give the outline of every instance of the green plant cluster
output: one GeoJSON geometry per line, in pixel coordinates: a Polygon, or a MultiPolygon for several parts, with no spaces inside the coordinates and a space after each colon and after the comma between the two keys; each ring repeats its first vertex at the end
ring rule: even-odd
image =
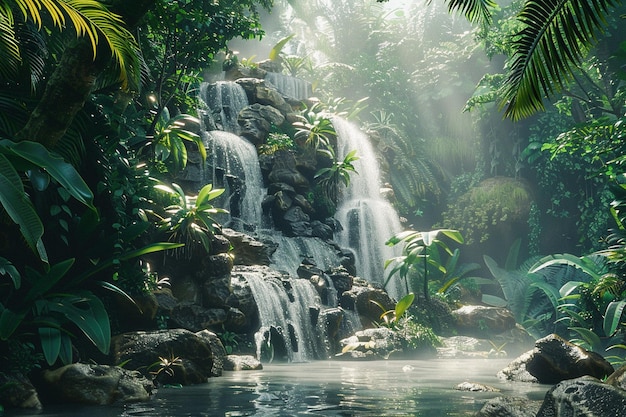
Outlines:
{"type": "Polygon", "coordinates": [[[500,224],[510,222],[526,222],[532,198],[527,188],[513,179],[496,177],[470,189],[453,203],[449,205],[447,210],[443,214],[442,224],[447,227],[454,225],[462,232],[467,244],[478,242],[482,243],[487,241],[494,229],[500,224]]]}

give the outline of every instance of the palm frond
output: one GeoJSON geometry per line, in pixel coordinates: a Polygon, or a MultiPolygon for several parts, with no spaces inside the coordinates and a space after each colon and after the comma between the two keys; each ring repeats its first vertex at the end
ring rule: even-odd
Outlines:
{"type": "Polygon", "coordinates": [[[19,44],[15,35],[12,12],[9,8],[1,7],[0,5],[0,77],[5,78],[10,78],[17,73],[21,60],[19,46],[19,44]]]}
{"type": "Polygon", "coordinates": [[[505,116],[517,121],[544,109],[543,98],[549,97],[562,88],[565,83],[573,78],[573,72],[594,41],[598,32],[602,31],[607,26],[606,17],[617,4],[616,0],[528,0],[518,18],[525,26],[516,36],[513,42],[514,54],[511,58],[509,76],[503,90],[502,107],[506,106],[505,116]]]}
{"type": "Polygon", "coordinates": [[[491,9],[495,8],[496,6],[495,2],[488,0],[450,0],[446,2],[449,11],[453,12],[457,11],[463,14],[470,22],[487,24],[491,22],[491,9]]]}

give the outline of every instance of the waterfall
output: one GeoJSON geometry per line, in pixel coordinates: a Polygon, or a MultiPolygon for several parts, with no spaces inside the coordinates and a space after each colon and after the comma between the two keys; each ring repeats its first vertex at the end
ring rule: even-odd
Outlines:
{"type": "Polygon", "coordinates": [[[232,133],[219,131],[211,131],[203,133],[203,139],[207,148],[207,162],[212,168],[206,181],[215,184],[223,181],[225,186],[230,186],[229,205],[232,216],[242,218],[248,223],[259,227],[262,222],[261,202],[265,194],[258,157],[255,147],[248,141],[243,138],[232,133]],[[236,180],[238,184],[227,184],[226,179],[220,179],[217,170],[221,170],[222,175],[230,177],[231,182],[236,180]]]}
{"type": "Polygon", "coordinates": [[[280,93],[286,96],[300,100],[303,100],[307,98],[311,95],[311,84],[302,79],[278,73],[268,72],[264,78],[271,83],[280,93]]]}
{"type": "MultiPolygon", "coordinates": [[[[350,176],[350,185],[345,191],[335,216],[343,227],[337,238],[340,245],[355,251],[357,274],[370,282],[384,283],[387,273],[384,269],[384,261],[398,255],[398,250],[384,245],[388,239],[402,230],[398,214],[392,206],[380,196],[381,178],[379,166],[374,150],[366,134],[347,121],[340,118],[333,118],[332,122],[337,133],[337,159],[342,160],[351,150],[356,150],[359,158],[354,164],[358,174],[350,176]]],[[[404,292],[401,283],[394,277],[385,288],[392,297],[399,299],[404,292]]]]}
{"type": "Polygon", "coordinates": [[[281,234],[275,233],[267,237],[279,245],[272,257],[272,267],[277,270],[284,271],[296,277],[298,268],[304,258],[310,258],[318,268],[325,271],[338,264],[339,260],[335,249],[318,238],[304,237],[287,237],[281,234]]]}
{"type": "MultiPolygon", "coordinates": [[[[260,327],[255,336],[258,358],[262,357],[263,345],[267,343],[268,334],[274,329],[281,337],[286,356],[290,362],[302,362],[317,358],[320,353],[325,352],[320,336],[313,323],[312,310],[319,310],[321,304],[320,299],[312,284],[308,280],[294,279],[284,280],[274,274],[263,274],[258,271],[240,271],[249,284],[258,308],[260,327]]],[[[271,343],[278,344],[279,342],[275,340],[271,343]]]]}
{"type": "Polygon", "coordinates": [[[210,113],[216,126],[221,130],[233,133],[239,133],[239,126],[237,120],[238,115],[241,110],[248,105],[248,101],[247,96],[243,88],[237,83],[226,81],[218,81],[214,83],[202,83],[200,87],[200,97],[210,110],[210,113]]]}

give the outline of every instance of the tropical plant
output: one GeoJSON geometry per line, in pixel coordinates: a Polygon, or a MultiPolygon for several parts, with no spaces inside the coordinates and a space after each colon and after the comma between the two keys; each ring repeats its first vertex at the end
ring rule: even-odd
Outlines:
{"type": "Polygon", "coordinates": [[[29,141],[15,142],[5,139],[0,141],[0,203],[13,222],[19,226],[21,234],[28,245],[39,257],[44,262],[48,263],[48,256],[42,240],[44,229],[42,222],[26,192],[23,184],[24,173],[30,172],[29,180],[35,189],[42,191],[46,189],[52,179],[58,182],[68,193],[87,207],[95,212],[92,193],[76,170],[70,165],[57,156],[51,153],[41,144],[29,141]]]}
{"type": "Polygon", "coordinates": [[[342,161],[336,161],[334,151],[330,147],[327,153],[333,162],[331,166],[319,169],[316,173],[314,178],[318,180],[318,184],[323,188],[327,198],[337,204],[339,192],[339,184],[343,184],[347,188],[350,183],[350,175],[354,173],[358,174],[353,164],[353,163],[360,158],[356,155],[356,150],[352,150],[346,155],[342,161]]]}
{"type": "Polygon", "coordinates": [[[189,259],[200,250],[205,253],[209,253],[211,248],[211,238],[221,227],[213,216],[220,213],[227,214],[226,210],[214,206],[209,202],[223,194],[224,189],[213,189],[212,183],[205,185],[199,192],[197,196],[187,196],[182,188],[177,184],[173,183],[169,186],[159,182],[154,188],[163,192],[175,202],[164,208],[165,214],[163,216],[155,211],[150,212],[157,217],[159,229],[169,235],[169,241],[173,242],[184,243],[184,248],[175,249],[175,256],[189,259]]]}
{"type": "MultiPolygon", "coordinates": [[[[394,246],[401,243],[405,246],[403,246],[401,255],[385,261],[385,269],[392,265],[387,282],[394,274],[399,273],[400,277],[405,280],[407,287],[407,292],[409,292],[409,279],[413,276],[422,278],[422,292],[426,301],[430,299],[428,284],[430,267],[445,273],[446,271],[444,265],[437,261],[438,256],[434,255],[438,247],[451,256],[454,254],[444,240],[440,239],[440,236],[445,236],[453,241],[461,244],[464,242],[461,233],[456,230],[450,229],[440,229],[431,231],[421,232],[410,230],[402,232],[389,239],[386,243],[389,246],[394,246]]],[[[418,287],[412,283],[412,287],[418,287]]]]}
{"type": "Polygon", "coordinates": [[[299,121],[293,122],[293,125],[296,129],[294,139],[299,146],[306,147],[317,152],[321,152],[326,151],[332,147],[332,140],[336,137],[336,133],[328,114],[324,113],[322,103],[315,103],[310,108],[306,108],[301,116],[299,121]]]}
{"type": "Polygon", "coordinates": [[[374,300],[369,301],[379,307],[382,311],[380,318],[382,321],[381,325],[389,328],[394,329],[404,315],[413,303],[415,297],[414,293],[408,293],[397,302],[393,310],[386,310],[383,305],[378,302],[374,300]]]}

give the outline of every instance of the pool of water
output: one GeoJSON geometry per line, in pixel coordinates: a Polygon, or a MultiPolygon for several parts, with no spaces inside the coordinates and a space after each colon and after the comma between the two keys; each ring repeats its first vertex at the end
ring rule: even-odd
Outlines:
{"type": "Polygon", "coordinates": [[[267,364],[262,371],[229,372],[204,384],[179,388],[161,388],[149,402],[122,406],[96,407],[73,406],[69,407],[48,407],[39,414],[6,414],[23,416],[104,417],[118,416],[122,417],[241,416],[416,416],[424,417],[473,416],[482,406],[487,399],[502,395],[526,396],[540,401],[549,387],[535,384],[503,383],[495,377],[496,372],[505,366],[510,360],[479,359],[463,360],[438,359],[436,360],[352,362],[340,361],[320,361],[298,364],[267,364]],[[483,383],[500,389],[501,393],[482,393],[458,391],[453,388],[463,381],[483,383]]]}

